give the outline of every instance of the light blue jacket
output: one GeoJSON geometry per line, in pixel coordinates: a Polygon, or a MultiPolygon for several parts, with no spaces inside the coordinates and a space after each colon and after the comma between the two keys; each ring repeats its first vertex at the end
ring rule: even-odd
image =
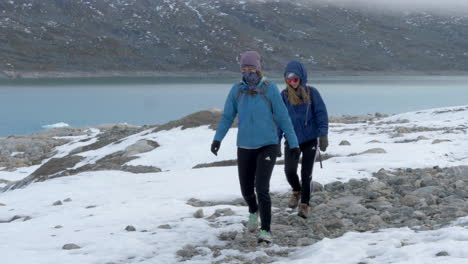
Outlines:
{"type": "MultiPolygon", "coordinates": [[[[283,132],[291,149],[298,147],[298,141],[291,121],[287,109],[284,104],[277,86],[272,82],[267,82],[270,84],[265,88],[265,96],[271,103],[271,107],[261,94],[251,95],[243,93],[239,93],[239,89],[248,90],[248,86],[243,82],[233,85],[226,100],[224,107],[224,112],[220,120],[214,139],[216,141],[222,141],[232,124],[237,114],[239,115],[237,142],[237,147],[254,148],[258,148],[279,143],[278,134],[278,126],[283,132]]],[[[267,78],[262,78],[256,89],[260,90],[267,78]]]]}

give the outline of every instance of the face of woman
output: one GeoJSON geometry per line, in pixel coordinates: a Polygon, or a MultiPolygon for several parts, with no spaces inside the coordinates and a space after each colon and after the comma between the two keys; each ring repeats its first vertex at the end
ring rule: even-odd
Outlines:
{"type": "Polygon", "coordinates": [[[293,73],[288,73],[287,75],[286,73],[285,81],[295,89],[297,89],[299,87],[300,81],[300,77],[293,73]]]}

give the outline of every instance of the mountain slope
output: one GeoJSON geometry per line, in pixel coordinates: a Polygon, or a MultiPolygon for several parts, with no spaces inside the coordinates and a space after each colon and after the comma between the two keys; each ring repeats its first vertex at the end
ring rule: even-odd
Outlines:
{"type": "Polygon", "coordinates": [[[466,47],[468,43],[468,16],[448,16],[419,12],[402,12],[366,11],[316,3],[308,4],[285,1],[247,1],[211,0],[191,1],[169,0],[145,1],[123,0],[60,1],[54,0],[17,0],[0,3],[0,59],[4,62],[0,66],[0,71],[16,72],[39,71],[81,71],[85,72],[106,71],[152,71],[167,72],[234,71],[238,69],[236,58],[241,51],[248,49],[258,49],[264,57],[265,70],[279,72],[289,59],[299,59],[315,70],[328,71],[338,70],[343,71],[461,71],[468,70],[466,47]]]}

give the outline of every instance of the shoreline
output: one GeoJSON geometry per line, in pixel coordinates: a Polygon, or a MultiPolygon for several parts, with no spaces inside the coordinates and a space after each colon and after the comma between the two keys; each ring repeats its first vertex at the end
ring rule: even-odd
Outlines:
{"type": "MultiPolygon", "coordinates": [[[[214,71],[198,72],[194,71],[178,72],[166,72],[144,71],[111,71],[89,72],[80,71],[68,72],[64,72],[52,71],[48,72],[30,71],[19,72],[7,71],[0,71],[0,80],[29,80],[52,79],[97,78],[139,78],[143,77],[156,78],[211,78],[215,77],[224,78],[238,78],[239,72],[223,71],[214,71]]],[[[402,76],[468,76],[468,71],[312,71],[310,75],[317,77],[357,77],[402,76]]],[[[274,71],[265,71],[266,74],[274,78],[282,76],[282,72],[274,71]]]]}

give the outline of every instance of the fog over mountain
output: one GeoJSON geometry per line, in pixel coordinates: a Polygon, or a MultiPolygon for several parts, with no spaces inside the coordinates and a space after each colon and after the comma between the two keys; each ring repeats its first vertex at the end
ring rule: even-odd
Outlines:
{"type": "MultiPolygon", "coordinates": [[[[327,4],[349,8],[361,8],[379,10],[408,11],[417,11],[432,12],[440,14],[468,14],[468,1],[464,0],[394,0],[390,1],[386,0],[299,0],[306,4],[316,5],[321,4],[327,4]]],[[[250,0],[254,2],[258,0],[250,0]]]]}
{"type": "Polygon", "coordinates": [[[126,0],[86,0],[67,1],[45,0],[13,0],[0,2],[0,76],[22,77],[32,72],[46,75],[50,72],[83,73],[109,72],[130,73],[140,72],[179,73],[212,72],[235,72],[239,70],[236,59],[240,52],[250,48],[262,53],[265,71],[280,72],[290,59],[300,60],[315,71],[350,71],[393,72],[418,71],[426,73],[444,71],[468,71],[468,16],[464,1],[449,0],[441,2],[420,0],[409,3],[399,0],[388,2],[381,0],[342,0],[260,1],[201,0],[193,1],[169,0],[142,1],[126,0]]]}

